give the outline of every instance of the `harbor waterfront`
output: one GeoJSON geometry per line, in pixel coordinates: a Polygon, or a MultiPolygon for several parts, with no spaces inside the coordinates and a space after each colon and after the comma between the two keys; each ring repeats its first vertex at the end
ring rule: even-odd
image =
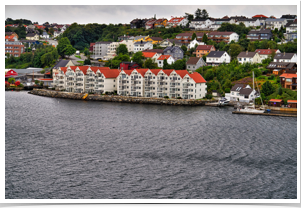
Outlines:
{"type": "Polygon", "coordinates": [[[133,105],[128,103],[108,102],[89,102],[85,100],[75,100],[31,95],[25,91],[5,91],[5,199],[12,199],[161,199],[183,199],[297,199],[297,119],[292,117],[282,117],[232,114],[233,107],[214,108],[207,106],[196,106],[192,107],[160,105],[133,105]]]}

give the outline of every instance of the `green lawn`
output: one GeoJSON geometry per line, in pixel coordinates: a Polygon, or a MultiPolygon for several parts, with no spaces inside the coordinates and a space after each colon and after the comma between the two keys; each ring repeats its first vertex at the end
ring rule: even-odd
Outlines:
{"type": "Polygon", "coordinates": [[[77,61],[78,63],[83,64],[85,62],[83,61],[77,61]]]}
{"type": "Polygon", "coordinates": [[[80,59],[82,58],[78,55],[75,55],[75,57],[79,58],[80,59]]]}

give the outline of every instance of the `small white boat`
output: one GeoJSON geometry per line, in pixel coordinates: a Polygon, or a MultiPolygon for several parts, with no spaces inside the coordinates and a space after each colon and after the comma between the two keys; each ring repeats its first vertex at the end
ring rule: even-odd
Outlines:
{"type": "Polygon", "coordinates": [[[223,98],[220,99],[219,102],[220,105],[227,105],[230,101],[223,97],[223,98]]]}

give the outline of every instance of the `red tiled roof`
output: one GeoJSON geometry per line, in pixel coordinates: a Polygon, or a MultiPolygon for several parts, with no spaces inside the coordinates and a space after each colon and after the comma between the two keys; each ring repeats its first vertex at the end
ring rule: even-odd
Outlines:
{"type": "Polygon", "coordinates": [[[45,73],[46,75],[51,74],[50,71],[45,73]]]}
{"type": "Polygon", "coordinates": [[[170,55],[162,55],[156,60],[162,60],[167,59],[172,56],[170,55]]]}
{"type": "Polygon", "coordinates": [[[120,70],[116,69],[104,69],[108,67],[100,67],[100,69],[99,69],[102,74],[103,72],[103,75],[107,78],[117,78],[120,73],[120,70]]]}
{"type": "Polygon", "coordinates": [[[197,50],[208,50],[212,48],[214,46],[212,45],[198,45],[196,49],[197,50]]]}
{"type": "Polygon", "coordinates": [[[202,76],[202,75],[196,72],[193,73],[188,75],[197,83],[206,83],[206,81],[202,76]]]}
{"type": "Polygon", "coordinates": [[[282,102],[282,99],[270,99],[270,102],[282,102]]]}
{"type": "Polygon", "coordinates": [[[144,78],[144,75],[147,71],[149,69],[136,69],[136,71],[142,75],[144,78]]]}
{"type": "Polygon", "coordinates": [[[287,100],[287,103],[297,103],[297,100],[287,100]]]}
{"type": "Polygon", "coordinates": [[[170,23],[177,23],[181,22],[184,18],[185,17],[179,18],[175,17],[177,18],[173,18],[168,21],[170,23]]]}
{"type": "Polygon", "coordinates": [[[154,52],[142,52],[145,58],[151,58],[157,53],[154,52]]]}
{"type": "Polygon", "coordinates": [[[172,71],[174,71],[174,69],[165,69],[167,70],[162,70],[165,74],[169,76],[172,71]]]}
{"type": "Polygon", "coordinates": [[[181,76],[182,79],[186,74],[188,74],[190,73],[186,70],[175,70],[176,73],[181,76]]]}
{"type": "Polygon", "coordinates": [[[63,71],[65,74],[67,70],[67,67],[60,67],[61,71],[63,71]]]}
{"type": "Polygon", "coordinates": [[[52,81],[54,79],[50,78],[41,78],[37,80],[46,81],[52,81]]]}
{"type": "Polygon", "coordinates": [[[284,73],[279,77],[290,78],[297,78],[297,74],[292,74],[284,73]]]}
{"type": "Polygon", "coordinates": [[[5,36],[5,39],[13,39],[15,37],[12,35],[10,36],[5,36]]]}
{"type": "Polygon", "coordinates": [[[269,18],[267,16],[261,15],[256,15],[251,18],[269,18]]]}
{"type": "Polygon", "coordinates": [[[131,70],[123,70],[127,75],[131,75],[131,74],[134,69],[129,69],[131,70]]]}
{"type": "Polygon", "coordinates": [[[150,69],[151,72],[156,75],[162,70],[160,69],[150,69]]]}
{"type": "Polygon", "coordinates": [[[256,53],[264,55],[267,54],[271,54],[274,50],[276,53],[276,49],[256,49],[255,52],[258,52],[256,53]]]}

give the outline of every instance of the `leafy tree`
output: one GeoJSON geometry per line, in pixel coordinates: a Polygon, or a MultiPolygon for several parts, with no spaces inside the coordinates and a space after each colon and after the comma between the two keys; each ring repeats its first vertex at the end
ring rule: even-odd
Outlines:
{"type": "Polygon", "coordinates": [[[228,52],[231,57],[231,60],[236,59],[240,52],[243,51],[242,45],[241,47],[239,44],[231,44],[228,52]]]}
{"type": "Polygon", "coordinates": [[[187,47],[184,45],[182,45],[181,48],[183,50],[184,54],[187,52],[187,47]]]}
{"type": "Polygon", "coordinates": [[[186,69],[186,61],[182,60],[184,59],[180,59],[176,61],[172,64],[172,68],[176,70],[181,70],[186,69]]]}
{"type": "Polygon", "coordinates": [[[85,59],[84,61],[84,65],[91,65],[91,63],[90,59],[85,59]]]}
{"type": "Polygon", "coordinates": [[[156,69],[157,67],[157,63],[155,63],[155,61],[153,59],[149,58],[145,61],[144,66],[144,68],[152,69],[156,69]]]}
{"type": "Polygon", "coordinates": [[[260,69],[257,68],[253,70],[254,72],[255,77],[258,77],[262,75],[262,73],[260,69]]]}
{"type": "Polygon", "coordinates": [[[201,18],[204,19],[205,19],[209,18],[209,15],[207,11],[205,10],[207,9],[203,9],[201,13],[201,18]]]}
{"type": "Polygon", "coordinates": [[[278,95],[282,95],[283,93],[283,91],[281,85],[278,89],[278,95]]]}
{"type": "Polygon", "coordinates": [[[15,78],[11,77],[12,78],[8,78],[8,82],[12,84],[16,83],[15,82],[15,78]]]}
{"type": "Polygon", "coordinates": [[[206,34],[204,34],[202,38],[202,43],[203,41],[206,45],[208,41],[208,38],[206,34]]]}
{"type": "Polygon", "coordinates": [[[195,31],[192,36],[191,41],[197,38],[195,31]]]}
{"type": "Polygon", "coordinates": [[[116,52],[117,55],[121,53],[124,54],[128,54],[128,50],[126,45],[125,44],[121,44],[117,47],[116,52]]]}
{"type": "Polygon", "coordinates": [[[134,62],[136,62],[141,68],[143,64],[143,59],[145,58],[142,52],[140,51],[138,52],[136,52],[133,56],[131,60],[134,62]]]}
{"type": "Polygon", "coordinates": [[[212,69],[211,69],[207,70],[207,71],[205,75],[205,80],[210,81],[208,80],[212,80],[215,76],[215,75],[212,69]]]}
{"type": "Polygon", "coordinates": [[[51,35],[54,35],[54,29],[52,28],[50,28],[49,31],[51,35]]]}
{"type": "Polygon", "coordinates": [[[248,51],[253,52],[256,50],[255,42],[249,42],[247,49],[248,51]]]}
{"type": "Polygon", "coordinates": [[[172,67],[172,66],[168,64],[167,59],[164,59],[163,62],[163,69],[171,69],[172,67]]]}
{"type": "Polygon", "coordinates": [[[91,55],[90,54],[90,53],[89,49],[85,48],[84,51],[85,56],[91,55]]]}
{"type": "Polygon", "coordinates": [[[193,14],[185,13],[185,16],[184,17],[189,20],[190,23],[192,19],[193,20],[194,17],[193,14]]]}
{"type": "MultiPolygon", "coordinates": [[[[232,84],[230,80],[228,78],[224,83],[222,88],[226,90],[227,88],[230,89],[231,89],[233,85],[232,84]]],[[[230,90],[229,91],[230,93],[230,90]]]]}
{"type": "Polygon", "coordinates": [[[249,44],[250,40],[245,38],[243,38],[239,40],[238,43],[238,44],[242,46],[244,51],[247,49],[249,44]]]}
{"type": "Polygon", "coordinates": [[[274,94],[274,88],[270,82],[268,81],[266,81],[262,86],[262,91],[260,92],[264,93],[264,95],[268,96],[272,94],[273,92],[274,94]]]}
{"type": "Polygon", "coordinates": [[[74,50],[70,48],[72,47],[73,48],[70,43],[69,39],[66,37],[63,38],[58,41],[57,50],[59,55],[64,58],[65,56],[66,54],[67,56],[66,52],[71,55],[75,53],[76,49],[75,48],[74,50]],[[71,54],[69,53],[74,52],[71,54]],[[71,47],[67,47],[70,46],[71,46],[71,47]]]}
{"type": "Polygon", "coordinates": [[[200,19],[202,15],[202,10],[198,8],[195,12],[195,19],[200,19]]]}
{"type": "Polygon", "coordinates": [[[45,53],[45,54],[41,56],[41,61],[42,65],[46,66],[50,66],[50,65],[54,60],[53,56],[51,52],[47,53],[45,53]]]}
{"type": "Polygon", "coordinates": [[[73,55],[76,51],[76,49],[71,46],[73,45],[68,45],[64,48],[63,52],[65,56],[66,54],[68,56],[73,55]]]}

